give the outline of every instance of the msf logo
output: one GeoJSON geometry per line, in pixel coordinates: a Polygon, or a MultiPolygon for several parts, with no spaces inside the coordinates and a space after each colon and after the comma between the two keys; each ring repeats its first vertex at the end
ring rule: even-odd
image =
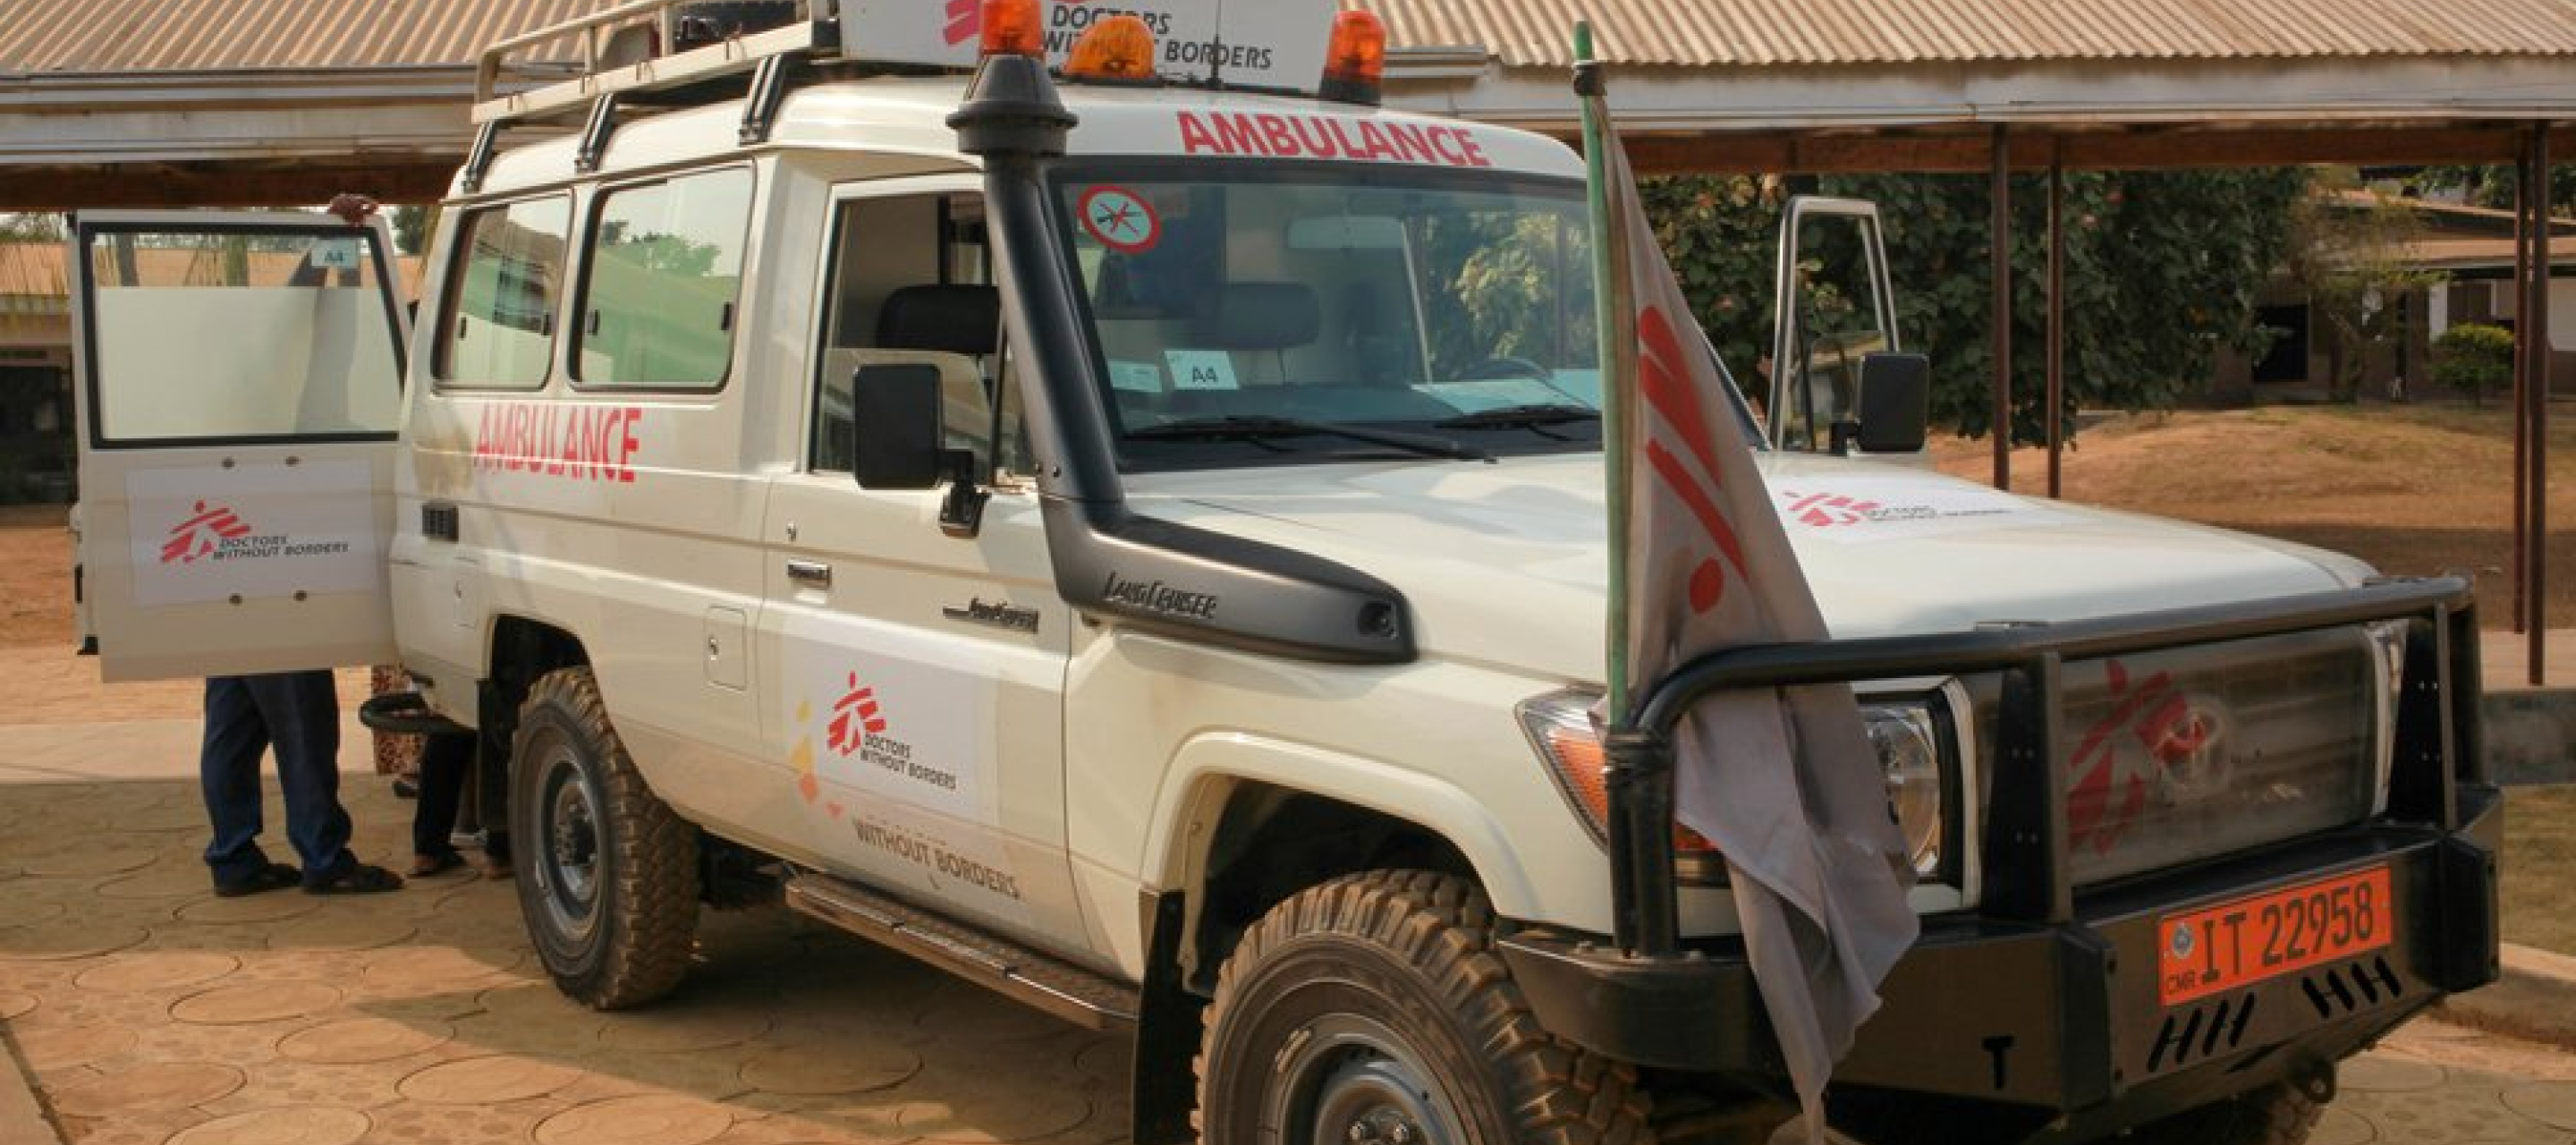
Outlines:
{"type": "Polygon", "coordinates": [[[2086,731],[2069,764],[2068,815],[2071,842],[2107,855],[2130,824],[2146,811],[2151,797],[2168,807],[2223,791],[2231,778],[2232,759],[2227,708],[2214,697],[2184,693],[2164,671],[2137,680],[2117,659],[2106,663],[2113,710],[2086,731]]]}
{"type": "Polygon", "coordinates": [[[248,536],[253,528],[229,507],[200,500],[195,503],[193,516],[173,527],[160,550],[159,559],[162,565],[191,564],[208,557],[219,558],[222,542],[248,536]]]}
{"type": "Polygon", "coordinates": [[[827,745],[836,753],[845,757],[855,754],[864,746],[867,737],[884,735],[889,729],[872,687],[861,686],[855,672],[848,675],[848,688],[834,704],[833,714],[826,726],[827,745]]]}
{"type": "Polygon", "coordinates": [[[983,0],[947,0],[945,7],[944,41],[952,46],[978,39],[981,33],[983,0]]]}
{"type": "Polygon", "coordinates": [[[1876,502],[1858,499],[1849,496],[1829,494],[1800,494],[1784,492],[1781,496],[1791,499],[1786,510],[1797,522],[1811,527],[1824,528],[1862,524],[1871,520],[1871,515],[1882,507],[1876,502]]]}

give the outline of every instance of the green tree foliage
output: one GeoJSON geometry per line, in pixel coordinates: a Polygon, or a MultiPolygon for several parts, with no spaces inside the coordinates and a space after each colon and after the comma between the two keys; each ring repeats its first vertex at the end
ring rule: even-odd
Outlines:
{"type": "Polygon", "coordinates": [[[390,208],[390,224],[394,235],[396,250],[404,254],[424,254],[439,218],[439,208],[435,205],[402,204],[390,208]]]}
{"type": "MultiPolygon", "coordinates": [[[[2289,253],[2291,211],[2310,185],[2306,170],[2069,173],[2065,200],[2067,313],[2065,352],[2068,407],[2166,408],[2205,382],[2220,350],[2258,354],[2269,336],[2254,320],[2255,294],[2289,253]]],[[[1870,176],[1830,176],[1813,181],[1816,193],[1871,199],[1882,209],[1903,343],[1933,360],[1933,421],[1977,437],[1990,426],[1989,186],[1983,176],[1870,176]]],[[[1643,195],[1668,256],[1722,356],[1757,390],[1752,366],[1768,352],[1777,221],[1786,193],[1779,181],[1738,176],[1648,179],[1643,195]]],[[[2044,433],[2044,329],[2046,302],[2045,179],[2024,175],[2013,180],[2014,438],[2038,442],[2044,433]]]]}
{"type": "Polygon", "coordinates": [[[66,233],[61,215],[46,213],[0,213],[0,242],[61,242],[66,233]]]}
{"type": "Polygon", "coordinates": [[[1420,295],[1428,312],[1434,377],[1453,378],[1506,357],[1548,368],[1581,368],[1595,360],[1598,342],[1592,298],[1588,286],[1590,251],[1588,229],[1579,215],[1496,209],[1429,214],[1413,222],[1420,295]]]}
{"type": "Polygon", "coordinates": [[[2511,381],[2515,352],[2513,333],[2497,326],[2482,324],[2453,325],[2434,340],[2432,368],[2434,382],[2468,394],[2474,403],[2482,406],[2487,395],[2504,389],[2511,381]]]}
{"type": "Polygon", "coordinates": [[[2290,218],[2293,240],[2283,271],[2308,296],[2311,314],[2323,324],[2329,360],[2327,379],[2330,400],[2356,401],[2368,350],[2394,336],[2404,317],[2403,297],[2443,280],[2442,273],[2418,269],[2406,258],[2406,246],[2422,236],[2422,224],[2411,204],[2362,188],[2348,170],[2320,174],[2313,193],[2299,201],[2290,218]]]}
{"type": "MultiPolygon", "coordinates": [[[[2422,168],[2413,181],[2418,191],[2427,193],[2458,192],[2469,204],[2500,210],[2513,210],[2517,196],[2515,170],[2510,164],[2489,166],[2433,166],[2422,168]]],[[[2556,216],[2576,215],[2576,166],[2556,162],[2551,167],[2550,191],[2551,213],[2556,216]]]]}

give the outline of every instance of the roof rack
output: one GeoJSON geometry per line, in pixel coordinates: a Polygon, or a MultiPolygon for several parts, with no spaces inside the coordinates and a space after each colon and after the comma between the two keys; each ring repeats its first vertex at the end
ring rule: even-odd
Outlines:
{"type": "MultiPolygon", "coordinates": [[[[542,27],[489,44],[478,56],[472,123],[511,125],[556,119],[579,121],[602,96],[632,96],[689,87],[754,71],[767,59],[797,60],[839,57],[841,49],[840,25],[836,19],[800,19],[770,30],[734,36],[703,47],[634,61],[619,58],[617,34],[692,0],[635,0],[585,16],[542,27]],[[577,38],[582,50],[578,77],[504,94],[499,90],[505,75],[532,79],[562,76],[561,64],[512,66],[510,57],[525,50],[577,38]]],[[[830,12],[835,5],[818,1],[812,8],[830,12]]]]}

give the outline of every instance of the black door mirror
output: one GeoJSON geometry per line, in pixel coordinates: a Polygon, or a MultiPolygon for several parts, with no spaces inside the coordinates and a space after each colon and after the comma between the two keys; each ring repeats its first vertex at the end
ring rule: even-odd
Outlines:
{"type": "Polygon", "coordinates": [[[855,370],[852,386],[852,422],[854,470],[858,484],[866,489],[911,490],[934,488],[948,473],[942,455],[943,440],[941,376],[935,365],[907,364],[868,364],[855,370]]]}
{"type": "Polygon", "coordinates": [[[978,484],[975,455],[971,450],[945,448],[944,385],[939,367],[924,363],[885,363],[860,366],[853,374],[851,430],[855,478],[862,488],[874,490],[927,490],[947,481],[950,486],[938,517],[943,531],[954,537],[975,537],[989,493],[978,484]]]}
{"type": "Polygon", "coordinates": [[[1834,453],[1845,453],[1854,446],[1866,453],[1913,453],[1925,447],[1928,430],[1929,357],[1919,353],[1877,352],[1864,355],[1861,361],[1856,421],[1836,423],[1832,428],[1834,453]]]}

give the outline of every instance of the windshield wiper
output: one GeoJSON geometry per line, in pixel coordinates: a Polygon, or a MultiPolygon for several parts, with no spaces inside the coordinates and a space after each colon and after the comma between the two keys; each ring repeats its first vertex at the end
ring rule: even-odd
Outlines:
{"type": "Polygon", "coordinates": [[[1257,441],[1290,437],[1326,435],[1387,447],[1418,455],[1464,460],[1492,461],[1491,454],[1448,438],[1305,419],[1265,415],[1232,415],[1181,420],[1128,430],[1122,436],[1139,440],[1234,440],[1257,441]]]}
{"type": "Polygon", "coordinates": [[[1452,418],[1432,423],[1434,428],[1482,430],[1497,429],[1527,429],[1549,438],[1562,441],[1575,440],[1568,435],[1551,432],[1547,427],[1600,420],[1601,412],[1588,406],[1564,403],[1538,403],[1507,406],[1471,412],[1452,418]]]}

